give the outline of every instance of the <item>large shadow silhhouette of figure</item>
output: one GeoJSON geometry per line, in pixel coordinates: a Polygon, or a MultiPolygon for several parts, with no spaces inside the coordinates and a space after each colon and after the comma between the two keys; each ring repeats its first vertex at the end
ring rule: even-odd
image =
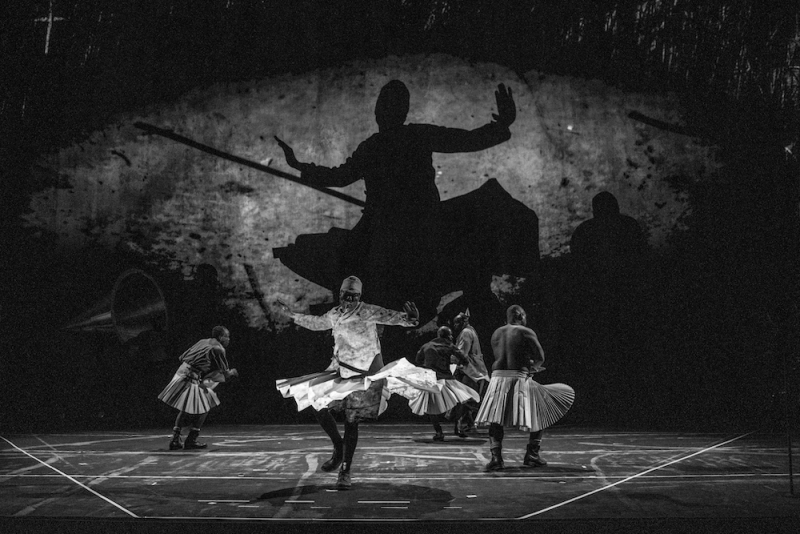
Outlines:
{"type": "Polygon", "coordinates": [[[593,218],[583,221],[575,230],[571,238],[570,249],[574,261],[570,282],[561,297],[571,326],[569,344],[574,366],[609,383],[619,380],[619,388],[636,380],[634,375],[650,364],[642,356],[648,353],[635,342],[639,333],[647,331],[643,320],[650,315],[644,306],[653,304],[651,300],[654,290],[647,281],[648,246],[644,233],[635,219],[621,213],[617,199],[610,192],[602,191],[592,198],[593,218]]]}
{"type": "Polygon", "coordinates": [[[621,214],[617,199],[611,192],[603,191],[594,196],[592,200],[593,218],[582,222],[576,229],[571,237],[570,250],[579,262],[597,271],[597,274],[610,273],[620,268],[624,268],[640,259],[647,249],[647,243],[641,228],[634,218],[621,214]]]}
{"type": "Polygon", "coordinates": [[[378,132],[367,138],[341,166],[330,168],[298,161],[291,147],[279,138],[275,138],[283,150],[288,165],[300,171],[303,179],[316,186],[342,187],[364,179],[366,192],[366,205],[361,219],[351,231],[333,227],[327,234],[300,235],[293,245],[274,249],[274,256],[302,276],[334,292],[343,276],[357,274],[370,290],[369,301],[385,306],[395,306],[410,299],[419,302],[421,315],[427,318],[435,314],[435,305],[443,294],[460,290],[471,296],[488,293],[492,274],[530,275],[536,271],[539,258],[538,237],[538,220],[534,212],[512,197],[493,178],[468,194],[442,202],[435,181],[433,154],[481,151],[507,141],[511,135],[509,128],[517,116],[511,90],[500,83],[496,91],[497,114],[493,114],[493,121],[473,130],[468,130],[424,124],[405,124],[409,106],[409,91],[401,81],[391,80],[381,90],[374,109],[378,132]]]}

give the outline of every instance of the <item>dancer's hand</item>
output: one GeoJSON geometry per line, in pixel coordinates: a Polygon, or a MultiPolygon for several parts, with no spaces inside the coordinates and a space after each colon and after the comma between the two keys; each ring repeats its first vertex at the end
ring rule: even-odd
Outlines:
{"type": "Polygon", "coordinates": [[[458,369],[463,369],[465,365],[465,362],[460,358],[454,354],[453,353],[450,357],[450,363],[456,365],[458,369]]]}
{"type": "Polygon", "coordinates": [[[496,101],[498,113],[492,115],[493,119],[503,126],[509,126],[515,121],[516,115],[516,109],[512,94],[512,90],[501,83],[495,92],[496,101]]]}
{"type": "Polygon", "coordinates": [[[282,140],[276,136],[273,137],[277,142],[283,151],[285,158],[287,164],[291,167],[299,170],[300,165],[298,161],[295,156],[293,149],[286,143],[282,140]]]}
{"type": "Polygon", "coordinates": [[[529,363],[529,374],[531,375],[544,371],[546,368],[540,365],[538,367],[532,359],[529,363]]]}
{"type": "Polygon", "coordinates": [[[403,307],[404,311],[409,318],[416,321],[419,319],[419,312],[414,302],[406,302],[403,307]]]}

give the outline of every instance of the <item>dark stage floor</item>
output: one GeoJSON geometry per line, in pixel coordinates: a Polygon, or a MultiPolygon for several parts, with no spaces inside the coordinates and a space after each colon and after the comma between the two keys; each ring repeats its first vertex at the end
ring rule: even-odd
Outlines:
{"type": "Polygon", "coordinates": [[[555,426],[546,432],[542,455],[550,464],[540,468],[525,468],[521,462],[528,434],[508,430],[504,444],[505,471],[492,473],[482,472],[489,455],[485,429],[462,439],[450,434],[443,443],[432,442],[432,428],[425,424],[362,424],[350,491],[335,490],[336,473],[323,473],[318,467],[330,456],[330,443],[317,426],[207,426],[202,437],[210,446],[204,451],[168,451],[170,429],[50,434],[9,434],[0,436],[0,513],[4,526],[30,532],[50,526],[53,532],[95,527],[116,532],[172,530],[187,532],[260,529],[329,531],[332,527],[350,532],[389,530],[416,532],[421,524],[438,531],[491,531],[500,522],[503,530],[613,532],[643,532],[673,529],[698,532],[757,527],[759,532],[800,531],[800,499],[791,493],[787,436],[746,431],[728,434],[625,432],[555,426]]]}

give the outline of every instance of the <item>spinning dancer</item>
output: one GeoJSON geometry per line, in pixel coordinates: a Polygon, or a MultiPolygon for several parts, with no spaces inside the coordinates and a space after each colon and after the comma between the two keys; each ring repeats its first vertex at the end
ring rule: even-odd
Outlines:
{"type": "Polygon", "coordinates": [[[438,329],[436,338],[422,346],[416,355],[415,364],[435,371],[438,388],[434,391],[425,391],[409,403],[413,413],[419,415],[428,414],[435,429],[434,441],[444,441],[444,436],[440,422],[445,412],[456,409],[460,405],[470,400],[476,402],[480,399],[478,393],[471,388],[454,379],[449,367],[451,363],[467,364],[468,360],[464,355],[453,343],[453,333],[447,326],[443,326],[438,329]]]}
{"type": "Polygon", "coordinates": [[[418,312],[414,303],[406,302],[402,313],[361,302],[362,283],[356,276],[350,276],[343,281],[339,295],[340,304],[321,316],[294,313],[283,302],[278,302],[281,310],[299,325],[314,331],[332,330],[335,343],[332,361],[325,371],[295,378],[276,380],[276,386],[285,398],[294,397],[299,411],[310,406],[314,408],[316,418],[333,443],[333,455],[320,468],[329,473],[339,467],[337,489],[349,489],[351,485],[351,466],[358,439],[358,425],[359,421],[376,419],[387,407],[388,392],[384,393],[385,380],[366,381],[365,377],[374,374],[383,367],[377,324],[413,327],[418,325],[418,312]],[[330,411],[345,412],[344,439],[340,434],[335,420],[330,411]]]}
{"type": "Polygon", "coordinates": [[[210,409],[221,404],[214,390],[218,383],[224,382],[231,377],[238,376],[236,369],[229,369],[225,349],[230,341],[230,332],[223,326],[215,326],[212,330],[212,338],[200,340],[179,357],[181,364],[173,378],[157,398],[180,411],[175,422],[173,437],[169,445],[169,450],[186,449],[205,449],[207,445],[196,441],[197,437],[210,409]],[[190,431],[184,443],[180,442],[182,427],[191,425],[190,431]]]}
{"type": "MultiPolygon", "coordinates": [[[[468,363],[457,367],[453,374],[455,379],[477,392],[480,398],[483,398],[489,379],[489,375],[484,361],[478,336],[476,330],[469,324],[470,316],[468,308],[466,311],[458,314],[453,321],[454,329],[458,332],[455,344],[465,355],[468,363]]],[[[480,400],[476,402],[471,400],[454,409],[455,423],[454,433],[461,437],[466,437],[465,433],[475,428],[474,420],[478,410],[480,400]]]]}
{"type": "Polygon", "coordinates": [[[530,432],[526,453],[523,460],[525,466],[538,467],[548,464],[539,454],[543,431],[565,415],[574,401],[574,389],[564,384],[542,385],[531,379],[530,374],[543,371],[544,352],[534,331],[526,326],[527,318],[525,311],[519,305],[511,305],[507,311],[507,324],[497,329],[492,335],[491,342],[495,358],[492,374],[483,403],[476,417],[476,425],[489,425],[489,438],[491,461],[485,466],[488,472],[505,468],[502,456],[502,442],[504,435],[504,426],[515,427],[521,430],[530,432]]]}

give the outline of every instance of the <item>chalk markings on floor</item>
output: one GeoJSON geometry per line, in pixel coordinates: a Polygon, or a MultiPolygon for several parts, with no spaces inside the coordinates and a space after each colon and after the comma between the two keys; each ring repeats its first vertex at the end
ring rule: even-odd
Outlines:
{"type": "MultiPolygon", "coordinates": [[[[302,486],[305,480],[313,476],[317,472],[318,463],[317,454],[312,453],[305,456],[307,467],[306,471],[298,480],[293,490],[292,499],[296,501],[300,497],[302,496],[302,486]]],[[[286,504],[290,501],[286,501],[276,513],[273,517],[278,518],[285,518],[293,512],[291,504],[286,504]]]]}
{"type": "MultiPolygon", "coordinates": [[[[74,468],[75,466],[66,458],[52,445],[48,443],[38,435],[34,435],[35,438],[51,450],[53,455],[57,461],[60,461],[74,468]]],[[[35,447],[31,447],[32,449],[35,447]]]]}
{"type": "MultiPolygon", "coordinates": [[[[124,437],[108,439],[101,439],[89,441],[77,442],[72,442],[57,444],[45,444],[50,448],[71,446],[69,447],[91,445],[109,443],[127,441],[162,439],[162,436],[154,435],[139,435],[131,437],[124,437]]],[[[163,438],[165,439],[169,439],[169,435],[163,438]]],[[[33,449],[36,447],[31,447],[29,448],[33,449]]],[[[63,452],[70,452],[68,451],[60,451],[63,452]]]]}
{"type": "Polygon", "coordinates": [[[587,497],[614,487],[652,472],[680,462],[718,448],[738,440],[755,433],[755,430],[706,448],[700,450],[693,453],[653,467],[634,475],[629,476],[618,481],[583,494],[559,503],[517,518],[515,519],[522,520],[527,519],[547,512],[577,501],[587,497]]]}
{"type": "Polygon", "coordinates": [[[437,459],[449,461],[459,460],[464,461],[471,461],[474,459],[470,457],[440,456],[436,455],[411,454],[407,454],[394,452],[374,452],[370,451],[370,455],[379,456],[390,456],[394,458],[400,457],[424,459],[437,459]]]}
{"type": "MultiPolygon", "coordinates": [[[[60,475],[44,474],[46,475],[36,474],[29,475],[27,472],[40,469],[40,465],[36,464],[29,466],[23,467],[7,473],[0,475],[0,483],[4,482],[13,478],[20,477],[29,477],[33,478],[46,477],[55,477],[60,475]]],[[[46,463],[53,463],[57,461],[57,457],[52,457],[47,459],[46,463]]]]}
{"type": "Polygon", "coordinates": [[[90,492],[132,517],[136,518],[140,517],[117,503],[77,480],[71,476],[61,471],[55,467],[41,460],[20,448],[4,437],[0,435],[0,439],[2,439],[18,451],[22,453],[46,467],[53,470],[74,483],[90,492]]]}
{"type": "MultiPolygon", "coordinates": [[[[74,474],[73,477],[79,479],[94,479],[100,476],[106,479],[185,480],[286,480],[287,475],[276,474],[272,476],[244,477],[236,476],[172,475],[97,475],[74,474]]],[[[380,482],[402,480],[402,481],[425,480],[435,481],[442,480],[470,481],[474,480],[485,481],[486,477],[484,472],[478,472],[474,474],[458,474],[454,473],[436,474],[402,475],[395,473],[387,474],[383,476],[359,476],[359,480],[380,482]]],[[[701,474],[650,475],[641,478],[649,480],[694,479],[700,480],[750,478],[785,478],[791,476],[787,473],[723,473],[701,474]]],[[[566,481],[604,479],[612,480],[626,478],[630,478],[622,475],[582,475],[578,476],[564,475],[542,475],[533,473],[519,476],[503,473],[495,480],[519,480],[566,481]]],[[[7,474],[0,475],[0,482],[13,478],[61,478],[56,474],[27,474],[18,470],[7,474]]],[[[37,465],[25,470],[38,469],[37,465]]],[[[329,489],[328,492],[336,492],[339,490],[329,489]]]]}

